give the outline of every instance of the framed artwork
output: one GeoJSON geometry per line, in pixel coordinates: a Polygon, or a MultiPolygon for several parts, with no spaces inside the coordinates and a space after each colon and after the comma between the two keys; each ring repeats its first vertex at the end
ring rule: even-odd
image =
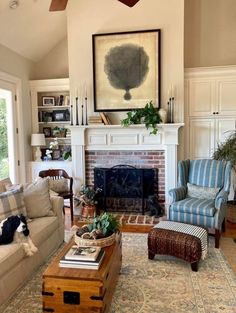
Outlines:
{"type": "Polygon", "coordinates": [[[55,110],[52,112],[53,120],[54,121],[66,121],[66,114],[65,110],[55,110]]]}
{"type": "Polygon", "coordinates": [[[94,111],[98,112],[107,111],[125,111],[139,108],[143,108],[146,104],[152,100],[154,104],[158,107],[160,106],[160,65],[161,33],[159,28],[154,30],[150,30],[127,32],[99,34],[92,35],[93,51],[93,76],[94,98],[94,111]]]}
{"type": "Polygon", "coordinates": [[[61,155],[61,153],[60,149],[53,149],[52,152],[52,158],[53,160],[57,160],[60,159],[61,155]]]}
{"type": "Polygon", "coordinates": [[[45,138],[53,137],[52,136],[51,128],[49,127],[43,127],[43,132],[45,136],[45,138]]]}
{"type": "Polygon", "coordinates": [[[55,97],[51,96],[43,96],[42,99],[42,105],[45,106],[54,106],[55,104],[55,97]]]}

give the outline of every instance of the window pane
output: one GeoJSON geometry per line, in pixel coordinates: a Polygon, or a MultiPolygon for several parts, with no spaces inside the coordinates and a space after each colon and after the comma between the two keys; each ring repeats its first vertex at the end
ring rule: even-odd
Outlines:
{"type": "Polygon", "coordinates": [[[0,98],[0,179],[3,179],[9,177],[9,171],[8,152],[8,148],[7,123],[7,119],[6,102],[4,98],[0,98]]]}

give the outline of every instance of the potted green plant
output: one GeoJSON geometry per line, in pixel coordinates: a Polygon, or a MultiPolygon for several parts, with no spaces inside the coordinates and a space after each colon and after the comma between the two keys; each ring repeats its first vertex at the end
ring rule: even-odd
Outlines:
{"type": "Polygon", "coordinates": [[[92,223],[86,225],[80,228],[76,231],[76,234],[75,239],[78,244],[85,245],[94,245],[105,246],[110,245],[114,242],[115,238],[115,234],[120,231],[120,224],[117,218],[111,213],[110,213],[105,212],[100,215],[94,218],[92,223]]]}
{"type": "Polygon", "coordinates": [[[66,160],[70,160],[72,156],[71,151],[72,150],[67,150],[69,151],[64,151],[63,154],[63,159],[66,160]]]}
{"type": "Polygon", "coordinates": [[[129,125],[136,124],[145,124],[145,125],[147,129],[151,129],[150,134],[157,134],[158,130],[157,125],[158,124],[162,122],[162,120],[159,113],[159,109],[155,107],[154,106],[151,100],[150,102],[146,104],[144,108],[140,109],[135,109],[127,113],[127,118],[121,120],[121,125],[125,127],[128,127],[129,125]]]}
{"type": "Polygon", "coordinates": [[[77,199],[82,203],[82,207],[83,206],[81,215],[84,217],[94,217],[96,213],[96,205],[97,203],[96,196],[101,190],[100,188],[96,188],[96,189],[92,186],[82,186],[78,196],[77,195],[77,199]]]}
{"type": "MultiPolygon", "coordinates": [[[[217,148],[213,154],[213,159],[218,160],[220,160],[231,161],[234,170],[236,173],[236,131],[233,131],[223,143],[219,143],[217,148]]],[[[234,186],[234,204],[236,201],[236,186],[234,186]]]]}

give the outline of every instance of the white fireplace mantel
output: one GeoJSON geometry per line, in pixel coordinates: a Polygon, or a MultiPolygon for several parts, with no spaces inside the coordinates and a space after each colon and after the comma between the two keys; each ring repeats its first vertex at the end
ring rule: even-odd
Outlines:
{"type": "Polygon", "coordinates": [[[168,202],[168,190],[176,186],[177,178],[177,156],[178,134],[178,129],[184,125],[183,123],[175,123],[173,124],[162,124],[158,125],[158,131],[157,135],[149,135],[150,131],[145,128],[145,125],[134,125],[127,127],[123,127],[120,125],[100,125],[78,126],[70,126],[71,134],[72,158],[72,171],[75,182],[75,189],[79,188],[80,184],[85,184],[85,150],[165,150],[165,190],[166,202],[168,202]]]}

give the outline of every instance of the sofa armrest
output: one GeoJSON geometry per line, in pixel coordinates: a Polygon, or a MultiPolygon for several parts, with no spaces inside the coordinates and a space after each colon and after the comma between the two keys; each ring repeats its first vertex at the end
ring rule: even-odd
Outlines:
{"type": "Polygon", "coordinates": [[[169,194],[172,199],[172,203],[178,201],[182,200],[186,198],[186,188],[182,186],[183,187],[180,187],[169,190],[169,194]]]}
{"type": "Polygon", "coordinates": [[[226,203],[228,199],[228,194],[230,194],[226,191],[222,189],[218,194],[215,199],[215,208],[220,209],[222,205],[222,204],[226,203]]]}
{"type": "Polygon", "coordinates": [[[57,217],[58,217],[60,226],[61,225],[64,225],[64,218],[63,213],[64,199],[62,197],[56,196],[51,196],[50,198],[52,206],[52,210],[57,217]]]}

